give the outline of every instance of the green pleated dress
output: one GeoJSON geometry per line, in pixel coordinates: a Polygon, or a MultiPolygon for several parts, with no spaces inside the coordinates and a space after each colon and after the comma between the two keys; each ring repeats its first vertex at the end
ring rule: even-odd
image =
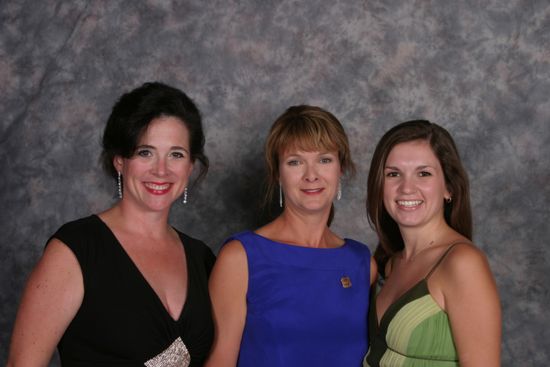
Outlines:
{"type": "Polygon", "coordinates": [[[421,280],[393,303],[388,308],[378,324],[376,308],[376,299],[372,300],[369,318],[369,337],[371,345],[363,363],[363,367],[450,367],[459,366],[458,357],[451,330],[450,322],[446,313],[434,300],[430,294],[427,284],[427,280],[455,244],[452,244],[445,252],[432,268],[426,277],[421,280]]]}

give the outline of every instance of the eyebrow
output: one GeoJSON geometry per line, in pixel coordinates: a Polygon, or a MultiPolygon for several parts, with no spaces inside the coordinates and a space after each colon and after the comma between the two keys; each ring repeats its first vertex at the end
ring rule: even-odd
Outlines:
{"type": "MultiPolygon", "coordinates": [[[[283,153],[283,156],[289,157],[296,156],[300,157],[304,155],[302,152],[308,153],[312,153],[308,151],[301,151],[299,152],[287,153],[283,153]]],[[[316,153],[321,156],[321,155],[325,155],[329,154],[333,155],[337,155],[339,153],[332,151],[313,151],[316,153]]]]}
{"type": "MultiPolygon", "coordinates": [[[[427,165],[422,165],[415,168],[416,170],[420,170],[428,168],[435,169],[433,166],[427,165]]],[[[399,170],[399,168],[394,166],[385,166],[384,169],[388,169],[399,170]]]]}
{"type": "MultiPolygon", "coordinates": [[[[137,149],[142,148],[146,148],[150,149],[157,150],[157,148],[153,146],[145,144],[141,145],[139,145],[135,148],[137,149]]],[[[173,150],[182,150],[188,153],[190,152],[185,148],[181,146],[171,146],[170,149],[173,150]]]]}

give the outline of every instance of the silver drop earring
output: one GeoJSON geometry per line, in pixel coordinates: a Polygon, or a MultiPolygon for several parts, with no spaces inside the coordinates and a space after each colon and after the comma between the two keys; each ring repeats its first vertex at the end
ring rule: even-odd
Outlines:
{"type": "Polygon", "coordinates": [[[188,191],[187,187],[185,187],[184,192],[182,203],[185,204],[187,204],[188,195],[188,191]]]}
{"type": "Polygon", "coordinates": [[[336,199],[339,201],[341,199],[342,195],[342,188],[341,181],[339,181],[337,194],[336,199]]]}
{"type": "Polygon", "coordinates": [[[282,187],[280,183],[279,186],[279,204],[282,209],[283,206],[283,198],[282,187]]]}
{"type": "Polygon", "coordinates": [[[121,172],[119,171],[117,171],[118,175],[117,177],[117,181],[118,195],[119,199],[122,199],[123,195],[122,194],[122,185],[121,172]]]}

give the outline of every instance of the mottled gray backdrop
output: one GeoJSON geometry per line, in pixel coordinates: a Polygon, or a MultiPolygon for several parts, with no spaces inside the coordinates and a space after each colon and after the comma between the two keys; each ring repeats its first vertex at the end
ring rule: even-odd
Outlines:
{"type": "Polygon", "coordinates": [[[352,151],[359,168],[356,178],[345,183],[334,226],[340,234],[364,241],[374,250],[376,239],[366,220],[364,205],[367,170],[375,143],[388,128],[403,120],[425,117],[448,128],[456,139],[471,179],[476,242],[488,255],[499,286],[503,309],[503,366],[546,366],[550,355],[549,277],[550,201],[550,5],[547,0],[480,0],[398,1],[393,0],[253,1],[105,1],[5,0],[0,3],[0,137],[0,228],[2,233],[0,267],[0,363],[4,363],[16,310],[26,277],[41,254],[47,237],[66,221],[103,210],[115,202],[115,184],[105,176],[98,165],[100,135],[115,98],[145,81],[160,80],[184,89],[203,111],[211,169],[205,181],[190,193],[189,204],[175,206],[171,220],[178,228],[206,241],[216,252],[224,236],[259,224],[256,202],[260,196],[263,170],[262,145],[271,122],[289,105],[305,103],[318,105],[331,111],[342,121],[351,139],[352,151]]]}

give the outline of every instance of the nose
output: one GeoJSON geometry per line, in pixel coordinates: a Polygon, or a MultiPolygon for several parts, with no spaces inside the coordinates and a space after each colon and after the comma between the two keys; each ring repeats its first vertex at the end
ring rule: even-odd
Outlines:
{"type": "Polygon", "coordinates": [[[305,164],[305,166],[304,179],[309,182],[313,182],[317,180],[318,178],[317,171],[316,173],[315,165],[307,164],[305,164]]]}
{"type": "Polygon", "coordinates": [[[153,173],[156,175],[161,177],[166,175],[167,171],[167,164],[166,160],[162,158],[158,158],[155,162],[153,168],[153,173]]]}
{"type": "Polygon", "coordinates": [[[401,192],[407,194],[414,193],[416,189],[415,185],[414,180],[413,178],[406,176],[404,176],[401,181],[400,184],[399,188],[401,192]]]}

